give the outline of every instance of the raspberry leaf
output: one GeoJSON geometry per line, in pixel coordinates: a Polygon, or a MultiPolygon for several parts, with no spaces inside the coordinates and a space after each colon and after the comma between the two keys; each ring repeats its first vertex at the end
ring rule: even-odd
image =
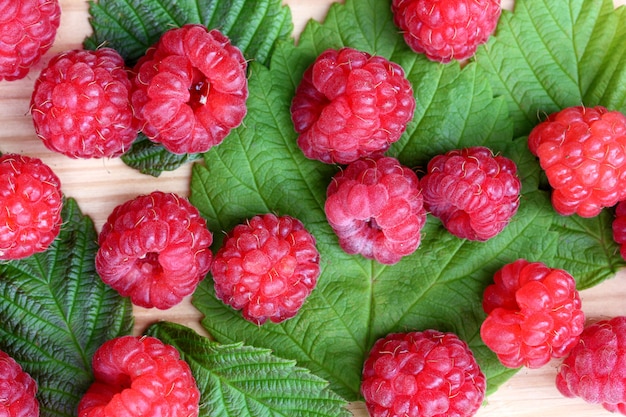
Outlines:
{"type": "Polygon", "coordinates": [[[514,12],[503,11],[496,33],[486,48],[479,48],[476,60],[493,86],[495,94],[503,97],[507,102],[517,135],[527,134],[543,115],[571,106],[583,104],[587,106],[603,105],[609,108],[622,111],[626,111],[626,48],[623,40],[626,35],[626,8],[622,7],[615,10],[612,0],[591,1],[579,0],[520,0],[515,2],[514,12]]]}
{"type": "MultiPolygon", "coordinates": [[[[609,256],[617,251],[608,239],[610,225],[606,217],[593,223],[560,217],[553,211],[538,162],[528,151],[525,137],[514,140],[516,127],[510,117],[509,99],[492,88],[492,82],[478,63],[440,65],[410,51],[393,25],[390,10],[379,2],[364,0],[350,0],[332,6],[324,23],[311,22],[304,31],[297,47],[291,42],[281,43],[273,53],[270,68],[254,63],[250,66],[250,94],[247,120],[225,142],[204,155],[204,165],[194,165],[190,198],[206,217],[211,231],[227,231],[249,217],[267,212],[298,217],[316,237],[322,260],[322,273],[317,286],[297,316],[281,324],[252,325],[216,298],[209,278],[202,283],[194,295],[194,304],[205,316],[202,325],[221,343],[235,343],[243,340],[252,345],[273,349],[279,356],[292,359],[330,382],[332,389],[349,400],[359,399],[360,374],[364,359],[375,340],[391,332],[431,328],[455,332],[469,343],[488,378],[488,392],[492,392],[516,371],[504,368],[480,339],[479,330],[485,315],[480,304],[483,291],[498,268],[519,258],[543,262],[555,268],[567,265],[583,289],[608,277],[621,262],[609,256]],[[417,103],[415,117],[404,136],[387,152],[420,173],[431,157],[449,149],[482,144],[516,161],[524,187],[519,212],[499,236],[486,242],[469,242],[452,237],[435,218],[430,217],[422,233],[422,244],[416,253],[389,267],[355,256],[345,255],[325,219],[323,207],[327,185],[338,168],[306,159],[298,149],[289,111],[291,99],[306,67],[326,48],[346,46],[385,56],[403,65],[414,87],[417,103]],[[577,244],[582,244],[590,255],[580,260],[577,244]]],[[[532,30],[532,18],[522,30],[532,30]]],[[[222,243],[218,237],[215,248],[222,243]]]]}
{"type": "Polygon", "coordinates": [[[101,281],[95,270],[94,259],[97,248],[97,235],[92,220],[81,213],[75,200],[66,198],[62,214],[64,222],[60,234],[47,251],[22,260],[0,263],[0,292],[1,296],[0,325],[0,349],[12,356],[39,384],[38,396],[41,406],[41,416],[74,416],[77,403],[92,381],[91,358],[96,349],[108,339],[131,332],[133,323],[131,305],[101,281]]]}
{"type": "MultiPolygon", "coordinates": [[[[199,23],[211,28],[217,28],[231,39],[232,43],[241,49],[247,59],[267,64],[277,42],[289,38],[293,30],[290,8],[283,6],[280,0],[167,0],[163,1],[149,0],[101,0],[90,2],[90,22],[93,29],[92,35],[84,40],[84,48],[95,49],[104,45],[114,48],[123,56],[130,66],[168,29],[190,23],[199,23]]],[[[160,145],[147,143],[145,136],[141,135],[129,151],[122,156],[122,160],[129,166],[143,173],[157,177],[164,171],[172,171],[191,160],[199,159],[199,155],[174,155],[160,145]]]]}
{"type": "Polygon", "coordinates": [[[231,416],[290,415],[295,412],[299,415],[306,415],[348,417],[350,414],[345,407],[347,403],[328,388],[328,382],[312,374],[306,369],[296,366],[295,361],[283,359],[272,354],[271,350],[248,346],[241,343],[229,344],[219,344],[197,334],[193,330],[178,324],[163,322],[153,325],[147,330],[147,334],[177,348],[183,358],[190,366],[201,392],[200,407],[200,416],[231,416]]]}

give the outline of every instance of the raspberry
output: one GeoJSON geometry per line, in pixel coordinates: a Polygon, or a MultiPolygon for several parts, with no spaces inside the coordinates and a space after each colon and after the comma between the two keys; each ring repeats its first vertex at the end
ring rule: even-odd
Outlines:
{"type": "Polygon", "coordinates": [[[6,0],[0,2],[0,81],[4,80],[11,81],[25,78],[30,70],[53,45],[60,22],[61,10],[58,0],[6,0]]]}
{"type": "Polygon", "coordinates": [[[626,201],[621,201],[616,205],[615,212],[615,217],[612,223],[612,227],[613,237],[614,241],[620,246],[620,254],[622,258],[626,260],[626,201]]]}
{"type": "Polygon", "coordinates": [[[13,358],[3,351],[0,351],[0,416],[7,417],[23,417],[21,416],[35,417],[39,417],[39,404],[36,398],[37,388],[37,383],[13,358]]]}
{"type": "Polygon", "coordinates": [[[227,37],[217,30],[208,31],[205,26],[189,24],[179,28],[171,29],[164,33],[158,42],[150,48],[135,66],[134,90],[132,94],[132,102],[143,125],[143,133],[153,141],[161,144],[172,153],[201,153],[220,143],[232,129],[240,125],[247,111],[246,102],[248,96],[247,73],[247,64],[241,51],[231,43],[227,37]]]}
{"type": "Polygon", "coordinates": [[[363,366],[361,389],[369,414],[373,417],[401,416],[405,417],[472,416],[478,411],[485,396],[486,379],[467,344],[452,333],[445,333],[435,330],[426,330],[422,332],[393,333],[375,342],[363,366]]]}
{"type": "Polygon", "coordinates": [[[338,237],[340,245],[347,254],[360,254],[368,259],[373,259],[384,264],[395,264],[403,257],[412,253],[419,247],[421,239],[421,230],[426,221],[426,214],[419,188],[418,178],[412,170],[400,164],[396,158],[379,155],[357,160],[335,175],[327,190],[327,199],[325,203],[325,211],[328,222],[338,237]]]}
{"type": "Polygon", "coordinates": [[[486,42],[495,30],[501,13],[500,0],[392,0],[392,10],[395,24],[402,30],[405,41],[413,51],[425,54],[430,60],[443,63],[447,63],[453,60],[462,60],[472,57],[475,53],[478,46],[486,42]]]}
{"type": "Polygon", "coordinates": [[[38,135],[48,149],[64,154],[72,158],[95,158],[119,156],[127,150],[137,135],[137,125],[130,102],[131,83],[122,57],[112,48],[102,48],[96,51],[84,50],[72,50],[63,52],[53,57],[36,81],[31,99],[31,112],[35,129],[38,135]]]}
{"type": "Polygon", "coordinates": [[[100,233],[98,241],[100,246],[95,258],[97,271],[104,282],[114,288],[123,296],[129,296],[135,305],[148,308],[167,309],[181,302],[184,297],[191,294],[209,271],[213,255],[209,248],[213,238],[198,210],[187,200],[173,193],[154,192],[139,196],[116,207],[109,216],[100,233]]]}
{"type": "Polygon", "coordinates": [[[320,273],[319,262],[320,258],[315,239],[299,220],[289,216],[279,216],[270,213],[256,216],[244,223],[235,226],[226,237],[222,247],[217,252],[211,269],[217,297],[235,309],[242,310],[242,314],[245,319],[256,324],[261,325],[268,319],[274,323],[278,323],[295,316],[316,285],[320,273]]]}
{"type": "Polygon", "coordinates": [[[450,151],[445,154],[436,156],[428,163],[427,173],[421,180],[424,204],[428,211],[440,219],[447,230],[457,237],[477,241],[485,241],[495,236],[503,230],[518,210],[522,183],[517,176],[517,167],[513,161],[500,155],[495,155],[487,148],[479,146],[450,151]]]}
{"type": "Polygon", "coordinates": [[[21,259],[46,250],[59,234],[62,221],[61,214],[63,199],[60,181],[51,168],[39,159],[15,154],[5,154],[0,157],[0,204],[3,208],[0,212],[0,260],[10,260],[21,259]]]}
{"type": "Polygon", "coordinates": [[[610,207],[626,197],[626,116],[616,111],[610,111],[601,106],[591,107],[575,106],[550,114],[547,119],[533,128],[528,138],[528,145],[531,152],[537,156],[552,188],[552,203],[556,212],[562,215],[577,214],[582,217],[593,217],[599,214],[603,207],[610,207]]]}
{"type": "Polygon", "coordinates": [[[104,343],[94,354],[92,365],[95,380],[81,399],[78,405],[78,417],[160,416],[177,417],[198,417],[200,393],[189,365],[181,358],[179,353],[173,346],[165,344],[156,338],[148,336],[141,337],[129,336],[121,336],[104,343]]]}
{"type": "Polygon", "coordinates": [[[617,412],[626,415],[626,316],[618,316],[610,319],[602,320],[586,327],[580,336],[580,340],[565,359],[559,369],[556,380],[556,386],[563,395],[570,398],[579,397],[589,403],[600,404],[606,409],[612,412],[617,412]]]}
{"type": "Polygon", "coordinates": [[[584,327],[585,316],[581,308],[581,300],[573,277],[563,269],[550,268],[540,262],[530,262],[521,258],[511,263],[507,264],[494,274],[494,283],[486,288],[483,298],[483,309],[488,315],[481,327],[480,334],[485,344],[496,354],[503,365],[512,368],[523,366],[531,368],[538,368],[548,363],[550,359],[563,357],[574,347],[584,327]]]}
{"type": "Polygon", "coordinates": [[[384,151],[394,142],[398,140],[414,114],[415,102],[411,85],[405,76],[404,70],[399,65],[380,56],[376,56],[346,47],[338,50],[329,49],[322,53],[305,72],[291,104],[291,115],[295,129],[299,136],[297,142],[306,157],[328,163],[347,164],[365,156],[384,151]]]}

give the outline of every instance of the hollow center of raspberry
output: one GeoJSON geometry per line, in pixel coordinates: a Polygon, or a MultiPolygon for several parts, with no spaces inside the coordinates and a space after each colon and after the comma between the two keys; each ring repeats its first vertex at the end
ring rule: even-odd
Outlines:
{"type": "Polygon", "coordinates": [[[378,231],[383,229],[379,226],[374,217],[371,217],[367,222],[367,224],[368,228],[373,229],[371,230],[378,231]]]}
{"type": "Polygon", "coordinates": [[[189,87],[190,97],[188,105],[194,109],[204,106],[207,103],[210,89],[210,83],[207,79],[205,75],[198,70],[194,69],[194,75],[191,86],[189,87]]]}
{"type": "Polygon", "coordinates": [[[162,267],[158,260],[159,254],[155,252],[148,252],[147,254],[140,258],[136,261],[138,268],[145,274],[154,276],[155,275],[160,275],[163,271],[162,267]]]}

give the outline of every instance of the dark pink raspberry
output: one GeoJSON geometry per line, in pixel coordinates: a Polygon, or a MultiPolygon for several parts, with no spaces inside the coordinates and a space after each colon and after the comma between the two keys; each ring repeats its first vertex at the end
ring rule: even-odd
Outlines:
{"type": "Polygon", "coordinates": [[[376,155],[355,161],[334,176],[328,187],[325,211],[328,222],[338,237],[340,246],[349,254],[360,254],[366,258],[375,260],[384,264],[395,264],[403,257],[411,254],[419,247],[421,240],[421,230],[427,220],[417,176],[411,169],[400,164],[396,158],[376,155]]]}
{"type": "Polygon", "coordinates": [[[462,60],[472,57],[475,53],[478,46],[487,42],[491,34],[495,31],[501,12],[500,0],[392,0],[392,10],[395,24],[403,31],[404,38],[409,47],[416,52],[425,54],[430,60],[445,63],[455,60],[462,60]]]}
{"type": "Polygon", "coordinates": [[[547,119],[536,126],[531,132],[528,138],[528,145],[531,152],[537,156],[552,188],[552,203],[556,212],[563,215],[577,214],[582,217],[593,217],[599,214],[604,207],[609,207],[626,198],[626,116],[617,111],[610,111],[601,106],[591,107],[575,106],[550,114],[547,119]]]}
{"type": "Polygon", "coordinates": [[[478,146],[457,150],[453,150],[441,155],[436,156],[428,163],[426,175],[421,179],[421,185],[425,208],[441,220],[444,227],[451,233],[460,238],[479,241],[485,241],[495,236],[505,228],[518,210],[522,184],[517,175],[517,167],[513,161],[501,155],[494,155],[490,149],[478,146]]]}
{"type": "Polygon", "coordinates": [[[609,411],[616,412],[626,415],[626,316],[618,316],[612,318],[599,321],[586,327],[582,333],[579,341],[564,360],[559,369],[556,380],[556,386],[563,395],[570,398],[579,397],[588,403],[600,404],[609,411]]]}
{"type": "Polygon", "coordinates": [[[22,368],[18,362],[6,353],[0,350],[0,416],[7,417],[39,417],[39,403],[36,396],[38,390],[36,381],[26,372],[22,368]]]}
{"type": "Polygon", "coordinates": [[[78,417],[162,416],[175,417],[198,417],[200,394],[196,381],[188,364],[183,360],[175,347],[165,344],[156,338],[148,336],[139,337],[131,336],[123,336],[105,342],[94,354],[92,365],[95,380],[81,399],[78,405],[78,417]]]}
{"type": "Polygon", "coordinates": [[[0,260],[12,260],[25,258],[48,249],[59,233],[62,222],[61,213],[63,202],[63,197],[60,180],[50,167],[44,163],[40,159],[16,154],[5,154],[0,157],[0,217],[0,260]]]}
{"type": "Polygon", "coordinates": [[[24,78],[35,65],[40,61],[42,56],[52,47],[60,24],[61,10],[58,0],[2,0],[0,4],[0,81],[4,80],[11,81],[24,78]]]}
{"type": "Polygon", "coordinates": [[[612,223],[612,228],[613,238],[616,243],[620,246],[620,254],[622,258],[626,260],[626,201],[621,201],[616,205],[615,212],[615,217],[612,223]]]}
{"type": "Polygon", "coordinates": [[[138,128],[130,102],[131,83],[123,58],[112,48],[102,48],[97,50],[72,50],[63,52],[53,57],[41,73],[36,81],[31,99],[31,113],[36,132],[47,148],[74,158],[91,158],[116,157],[127,151],[137,135],[138,128]]]}
{"type": "Polygon", "coordinates": [[[563,358],[575,346],[584,327],[585,317],[581,307],[581,301],[574,278],[567,272],[561,269],[551,268],[540,262],[530,262],[521,258],[511,263],[507,264],[494,274],[494,283],[486,288],[483,298],[483,309],[488,315],[481,327],[480,334],[485,344],[496,354],[503,365],[512,368],[523,366],[530,368],[538,368],[546,364],[553,358],[563,358]]]}
{"type": "Polygon", "coordinates": [[[227,37],[217,30],[209,30],[201,25],[189,25],[168,30],[155,45],[151,47],[135,66],[134,91],[132,95],[132,103],[142,124],[142,131],[151,140],[161,144],[173,154],[201,153],[222,142],[231,130],[240,125],[247,111],[246,102],[248,96],[247,63],[242,53],[227,37]]]}
{"type": "Polygon", "coordinates": [[[184,297],[192,294],[198,284],[208,273],[213,256],[210,248],[213,238],[198,210],[186,199],[175,194],[155,191],[149,194],[138,196],[116,207],[109,216],[100,233],[98,241],[100,246],[95,259],[97,271],[104,282],[116,290],[123,296],[129,296],[134,305],[149,308],[167,309],[181,302],[184,297]]]}
{"type": "Polygon", "coordinates": [[[414,114],[415,100],[410,82],[406,79],[404,71],[399,65],[384,58],[350,48],[346,47],[336,50],[331,48],[323,52],[305,72],[291,104],[291,113],[295,131],[299,133],[298,144],[306,157],[328,163],[347,164],[365,156],[384,151],[394,142],[398,140],[414,114]]]}
{"type": "Polygon", "coordinates": [[[217,297],[225,303],[242,312],[243,317],[250,322],[260,325],[268,320],[278,323],[295,316],[316,285],[320,271],[319,262],[320,258],[315,239],[299,220],[290,216],[279,216],[270,213],[256,216],[243,223],[236,226],[227,235],[222,246],[217,252],[211,269],[217,297]]]}
{"type": "Polygon", "coordinates": [[[472,416],[478,411],[485,396],[486,379],[467,344],[453,333],[445,333],[435,330],[426,330],[422,332],[392,333],[378,340],[371,349],[363,367],[361,389],[370,417],[385,417],[398,416],[407,417],[472,416]]]}

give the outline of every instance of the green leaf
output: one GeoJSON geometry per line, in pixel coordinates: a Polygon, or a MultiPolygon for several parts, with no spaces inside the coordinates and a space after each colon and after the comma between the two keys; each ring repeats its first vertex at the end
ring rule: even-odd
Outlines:
{"type": "Polygon", "coordinates": [[[615,110],[626,111],[626,52],[623,41],[626,35],[626,9],[622,7],[615,11],[612,0],[517,0],[514,12],[504,11],[495,35],[485,48],[480,48],[476,56],[476,61],[485,72],[485,77],[492,83],[495,94],[503,97],[507,102],[517,135],[526,135],[543,116],[566,107],[583,104],[587,106],[604,105],[615,110]]]}
{"type": "MultiPolygon", "coordinates": [[[[321,255],[321,275],[317,286],[297,316],[281,324],[252,325],[215,297],[210,278],[202,283],[194,295],[194,304],[205,316],[202,324],[220,343],[244,342],[273,350],[280,356],[294,360],[330,382],[332,389],[349,400],[358,400],[362,363],[375,340],[391,332],[430,329],[455,332],[469,343],[487,377],[490,393],[517,371],[503,367],[480,339],[479,330],[485,315],[481,305],[482,293],[497,269],[519,258],[543,262],[552,267],[568,267],[582,289],[596,284],[626,264],[617,254],[617,245],[609,239],[611,228],[609,214],[589,222],[558,216],[551,207],[549,192],[543,189],[542,173],[523,136],[516,139],[507,96],[495,93],[490,79],[478,63],[440,65],[410,51],[393,25],[388,2],[346,0],[345,4],[333,4],[324,23],[310,22],[296,47],[290,41],[279,44],[269,66],[251,65],[249,111],[243,125],[221,145],[204,154],[205,164],[193,166],[190,200],[199,208],[216,236],[254,215],[267,212],[297,216],[314,235],[321,255]],[[345,46],[381,54],[401,64],[413,86],[417,102],[415,117],[400,140],[387,152],[420,173],[430,157],[451,149],[476,145],[487,146],[517,163],[523,186],[520,210],[501,234],[486,242],[469,242],[453,237],[430,215],[422,233],[422,243],[416,253],[389,267],[344,253],[327,223],[323,209],[327,184],[339,168],[306,159],[298,148],[288,109],[303,71],[325,48],[345,46]]],[[[533,46],[533,53],[546,54],[541,43],[533,46]]],[[[519,31],[531,31],[534,16],[519,31]]],[[[506,37],[507,25],[501,25],[500,36],[506,37]]],[[[566,50],[558,56],[565,60],[570,54],[566,50]]],[[[222,244],[218,237],[215,248],[222,244]]]]}
{"type": "MultiPolygon", "coordinates": [[[[101,0],[90,2],[90,22],[93,29],[93,34],[84,40],[84,48],[95,49],[104,45],[116,49],[131,66],[155,43],[166,30],[192,23],[202,24],[211,29],[216,28],[230,38],[231,42],[239,48],[248,60],[267,64],[277,42],[288,39],[293,31],[290,8],[282,6],[281,0],[101,0]]],[[[198,155],[174,155],[161,146],[151,146],[142,134],[128,152],[123,155],[122,160],[129,166],[149,175],[158,176],[164,171],[172,171],[191,160],[197,159],[198,155]]]]}
{"type": "Polygon", "coordinates": [[[200,406],[200,416],[224,417],[231,416],[243,417],[250,416],[281,416],[294,415],[328,417],[346,417],[350,415],[346,408],[347,402],[328,389],[328,382],[312,374],[308,370],[296,366],[295,361],[283,359],[272,354],[271,350],[256,348],[239,343],[225,345],[213,342],[190,329],[174,323],[162,322],[151,326],[146,333],[177,348],[183,358],[190,366],[201,393],[200,406]]]}
{"type": "Polygon", "coordinates": [[[194,161],[200,159],[202,155],[196,154],[174,154],[168,151],[161,145],[151,141],[144,134],[139,134],[139,137],[134,141],[130,150],[120,157],[126,165],[137,170],[143,174],[149,175],[157,177],[165,171],[172,171],[176,169],[190,161],[194,161]]]}
{"type": "Polygon", "coordinates": [[[103,45],[114,48],[130,63],[135,62],[168,29],[186,24],[195,23],[218,29],[230,38],[232,43],[240,48],[247,59],[267,63],[277,41],[289,37],[293,30],[290,9],[281,5],[281,0],[99,0],[90,2],[90,22],[93,29],[92,35],[84,40],[84,46],[88,49],[94,49],[103,45]]]}
{"type": "Polygon", "coordinates": [[[66,199],[62,214],[64,223],[60,234],[48,250],[22,260],[0,263],[0,349],[12,356],[38,383],[38,397],[41,408],[41,416],[74,416],[78,402],[92,381],[91,359],[96,349],[105,341],[116,336],[130,333],[133,324],[131,304],[104,284],[95,271],[94,257],[97,250],[97,235],[91,219],[82,215],[74,199],[66,199]]]}

